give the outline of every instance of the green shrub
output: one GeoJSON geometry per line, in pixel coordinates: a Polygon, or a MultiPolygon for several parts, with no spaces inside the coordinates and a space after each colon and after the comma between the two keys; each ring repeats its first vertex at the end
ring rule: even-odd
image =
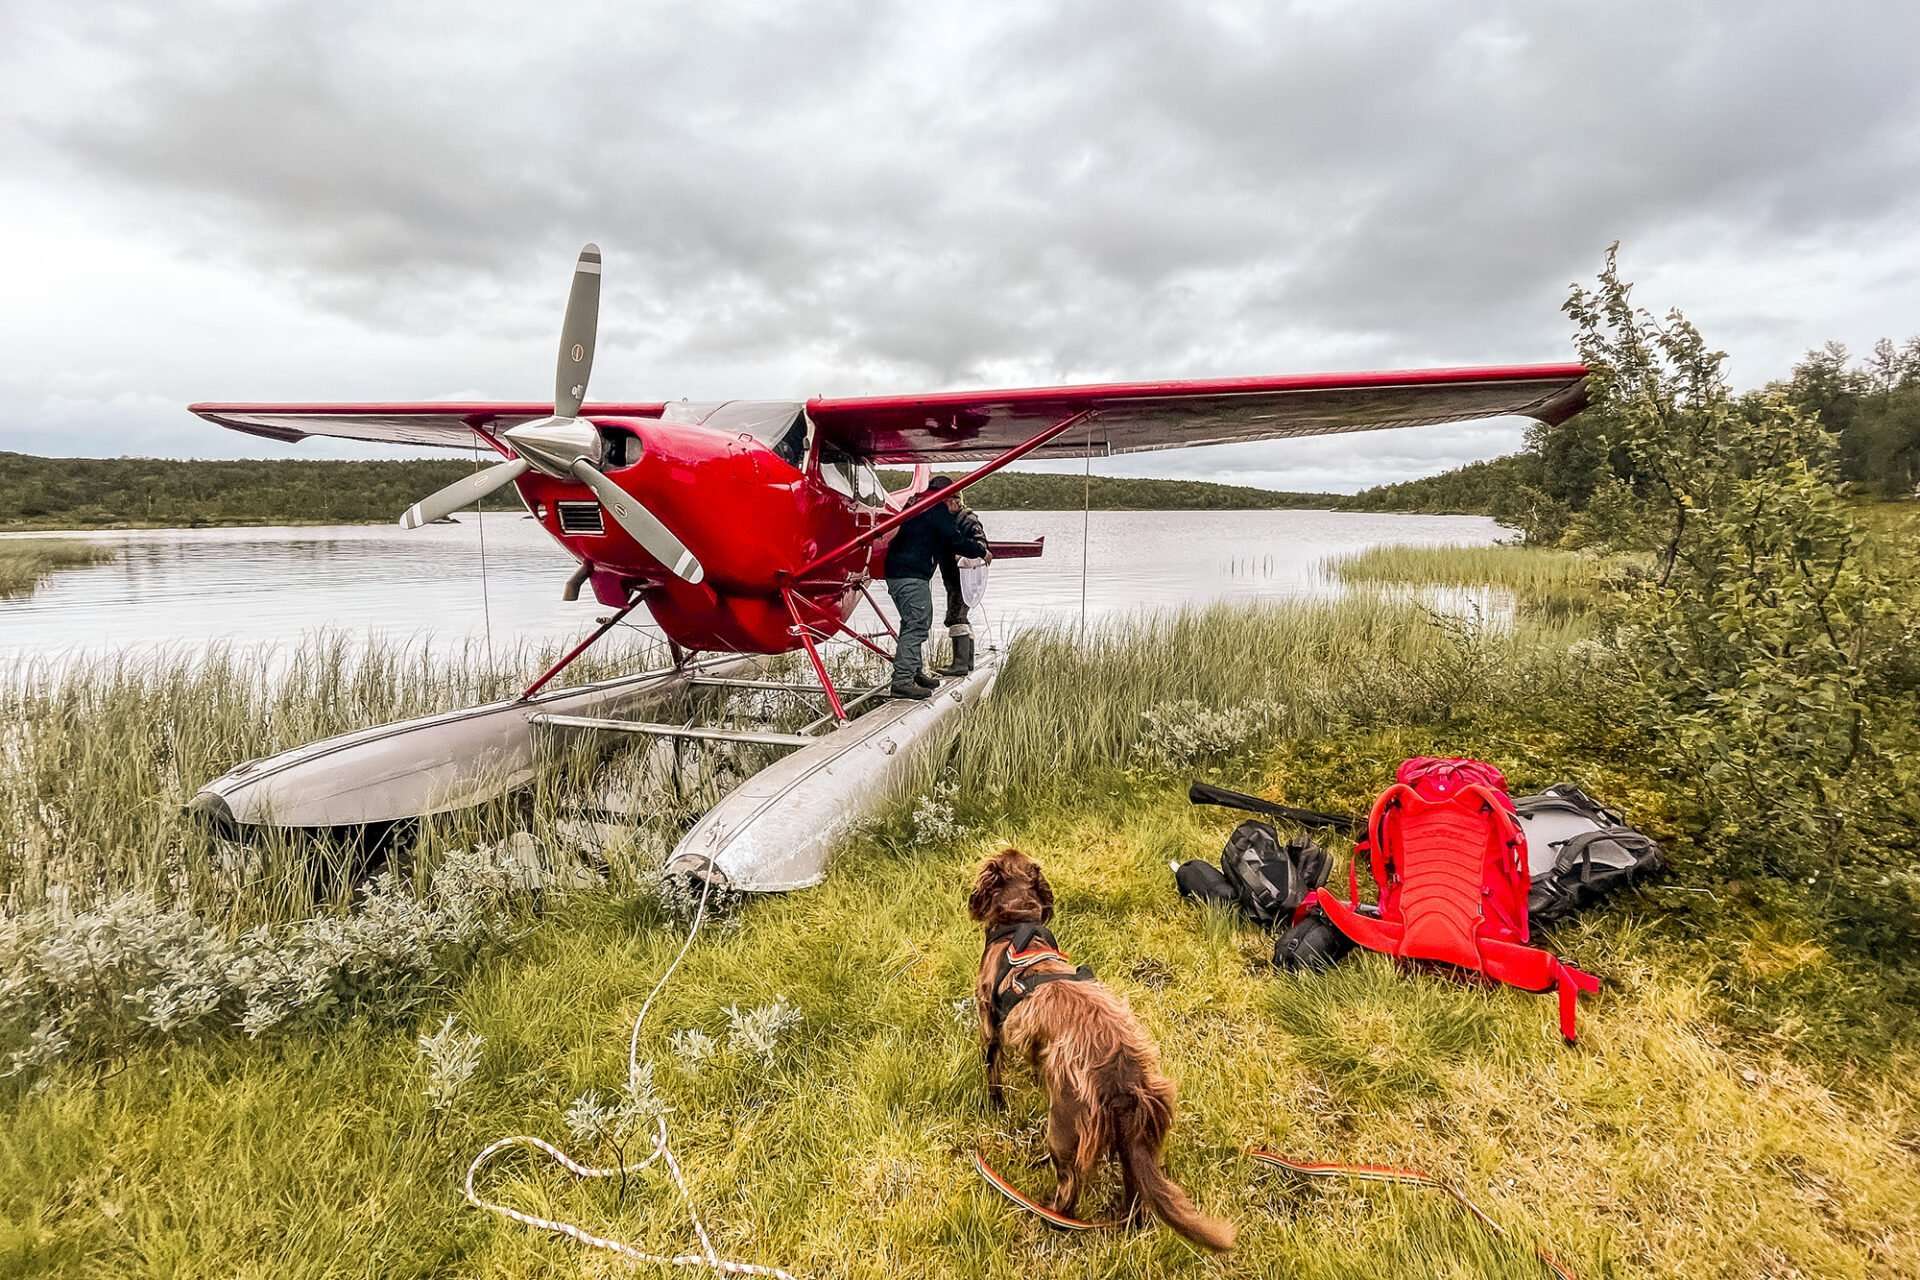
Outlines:
{"type": "Polygon", "coordinates": [[[1692,797],[1707,853],[1722,876],[1760,876],[1798,908],[1841,910],[1879,942],[1913,939],[1914,768],[1903,753],[1914,737],[1915,698],[1903,674],[1901,600],[1913,596],[1914,580],[1900,580],[1891,561],[1865,554],[1865,534],[1836,483],[1833,440],[1817,420],[1778,389],[1736,398],[1725,381],[1722,360],[1676,310],[1660,321],[1634,305],[1611,252],[1595,290],[1575,287],[1568,304],[1582,357],[1592,369],[1593,412],[1624,462],[1623,474],[1600,487],[1576,526],[1617,549],[1652,549],[1653,576],[1616,597],[1611,626],[1588,669],[1594,732],[1647,757],[1692,797]]]}

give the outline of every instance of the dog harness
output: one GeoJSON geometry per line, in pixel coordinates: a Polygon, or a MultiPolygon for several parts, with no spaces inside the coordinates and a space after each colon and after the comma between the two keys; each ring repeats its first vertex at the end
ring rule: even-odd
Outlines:
{"type": "Polygon", "coordinates": [[[1055,938],[1043,924],[1027,922],[1005,925],[988,933],[986,942],[988,948],[1004,940],[1008,943],[999,960],[993,984],[993,1000],[990,1012],[990,1023],[997,1031],[1015,1007],[1038,987],[1054,981],[1093,981],[1095,974],[1084,965],[1071,972],[1025,972],[1039,961],[1050,960],[1072,963],[1059,949],[1055,938]]]}

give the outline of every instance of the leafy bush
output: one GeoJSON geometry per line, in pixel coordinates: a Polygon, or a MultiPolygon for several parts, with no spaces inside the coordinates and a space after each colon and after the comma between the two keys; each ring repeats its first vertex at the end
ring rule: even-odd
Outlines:
{"type": "Polygon", "coordinates": [[[419,1037],[418,1042],[423,1060],[427,1067],[427,1077],[423,1091],[430,1112],[437,1115],[450,1107],[478,1071],[485,1037],[458,1030],[454,1015],[448,1014],[437,1031],[419,1037]]]}
{"type": "Polygon", "coordinates": [[[1794,885],[1794,903],[1823,905],[1837,876],[1851,904],[1868,895],[1867,915],[1911,940],[1913,887],[1909,865],[1915,819],[1915,771],[1903,751],[1912,740],[1917,707],[1911,690],[1888,676],[1898,661],[1901,605],[1916,584],[1891,576],[1890,563],[1864,554],[1865,535],[1837,485],[1834,442],[1821,423],[1779,388],[1735,398],[1725,381],[1723,358],[1677,310],[1658,320],[1633,304],[1611,250],[1595,290],[1575,287],[1567,305],[1591,379],[1593,410],[1620,463],[1575,527],[1610,544],[1648,547],[1655,557],[1653,578],[1620,594],[1586,703],[1607,713],[1593,729],[1650,758],[1693,798],[1716,871],[1794,885]]]}
{"type": "Polygon", "coordinates": [[[917,848],[943,848],[956,843],[966,834],[967,824],[957,811],[958,786],[951,777],[943,775],[935,780],[931,788],[915,800],[911,814],[911,845],[917,848]]]}

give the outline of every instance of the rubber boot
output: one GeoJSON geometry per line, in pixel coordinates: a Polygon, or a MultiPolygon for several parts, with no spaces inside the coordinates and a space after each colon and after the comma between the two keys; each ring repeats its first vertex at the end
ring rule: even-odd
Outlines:
{"type": "Polygon", "coordinates": [[[953,658],[947,667],[940,669],[939,674],[948,677],[956,677],[968,675],[973,670],[975,654],[974,638],[970,635],[957,635],[952,637],[953,658]]]}

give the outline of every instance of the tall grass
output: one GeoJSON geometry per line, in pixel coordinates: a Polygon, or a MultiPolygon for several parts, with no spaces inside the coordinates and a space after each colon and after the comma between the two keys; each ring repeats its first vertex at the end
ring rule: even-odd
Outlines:
{"type": "Polygon", "coordinates": [[[117,550],[111,546],[73,539],[0,539],[0,597],[30,594],[44,578],[61,569],[89,565],[116,558],[117,550]]]}
{"type": "Polygon", "coordinates": [[[1583,611],[1607,581],[1631,570],[1632,563],[1624,557],[1604,557],[1581,552],[1507,546],[1433,546],[1383,545],[1329,559],[1322,568],[1344,582],[1355,584],[1433,585],[1466,588],[1490,586],[1511,592],[1522,606],[1553,617],[1583,611]]]}
{"type": "Polygon", "coordinates": [[[1208,711],[1258,704],[1264,739],[1318,736],[1340,727],[1384,722],[1442,722],[1469,709],[1503,704],[1534,670],[1554,667],[1586,629],[1578,619],[1495,627],[1476,617],[1437,614],[1399,600],[1360,596],[1332,605],[1317,602],[1212,608],[1123,619],[1081,634],[1067,625],[1024,632],[1013,645],[994,697],[959,731],[955,760],[960,793],[1021,809],[1074,795],[1088,770],[1150,758],[1153,710],[1189,703],[1208,711]]]}
{"type": "MultiPolygon", "coordinates": [[[[242,865],[187,820],[182,808],[200,786],[236,764],[347,730],[508,696],[554,655],[550,648],[437,651],[427,646],[321,632],[288,646],[133,653],[55,663],[23,663],[0,674],[0,721],[8,725],[0,771],[0,902],[29,907],[54,893],[75,904],[135,891],[202,908],[216,906],[237,924],[294,914],[312,903],[316,859],[337,855],[305,841],[261,840],[242,865]]],[[[1322,605],[1234,606],[1124,619],[1081,635],[1066,627],[1031,629],[1013,643],[996,696],[959,728],[953,767],[961,804],[1024,807],[1071,795],[1085,770],[1134,761],[1159,720],[1255,706],[1263,735],[1302,735],[1388,717],[1439,720],[1500,695],[1509,674],[1556,661],[1579,630],[1577,621],[1496,627],[1431,614],[1400,601],[1357,597],[1333,609],[1322,605]]],[[[448,818],[428,828],[438,842],[497,840],[524,829],[546,838],[566,795],[589,785],[642,793],[662,839],[766,758],[709,748],[679,753],[702,783],[689,791],[654,768],[596,779],[599,754],[583,754],[510,807],[448,818]]],[[[652,655],[611,646],[574,665],[565,678],[576,683],[632,669],[652,655]]],[[[946,753],[927,752],[910,787],[921,791],[946,753]]],[[[794,719],[803,704],[761,701],[754,711],[794,719]]],[[[321,877],[338,892],[352,889],[352,874],[321,877]]],[[[649,745],[632,762],[641,766],[660,753],[649,745]]]]}
{"type": "MultiPolygon", "coordinates": [[[[235,929],[307,913],[320,901],[345,902],[371,868],[364,848],[263,831],[243,849],[213,840],[183,810],[198,788],[238,764],[351,730],[510,697],[559,655],[559,645],[434,647],[424,638],[404,641],[320,631],[286,645],[125,651],[98,657],[22,660],[0,673],[0,909],[32,907],[52,899],[71,908],[133,892],[218,917],[235,929]]],[[[531,835],[541,848],[585,853],[596,871],[622,879],[649,872],[680,831],[728,789],[773,758],[768,750],[587,737],[571,740],[527,790],[493,804],[404,829],[397,844],[413,871],[429,872],[441,851],[531,835]],[[594,838],[575,841],[564,827],[575,809],[597,823],[594,838]],[[606,800],[629,812],[607,823],[606,800]]],[[[568,668],[553,689],[661,666],[659,644],[637,637],[626,643],[611,638],[568,668]]],[[[698,701],[701,720],[752,718],[788,728],[814,713],[803,700],[747,693],[698,701]]],[[[870,676],[864,656],[835,662],[838,677],[847,684],[870,676]]],[[[795,664],[785,659],[766,668],[775,677],[795,664]]],[[[678,715],[694,715],[695,700],[683,698],[678,715]]]]}
{"type": "MultiPolygon", "coordinates": [[[[23,660],[0,673],[0,901],[17,908],[41,902],[52,892],[74,905],[134,891],[221,913],[240,925],[312,905],[314,846],[303,842],[263,842],[242,868],[188,819],[183,807],[201,785],[240,763],[348,730],[510,696],[557,654],[555,646],[528,646],[496,651],[473,645],[449,652],[429,645],[318,632],[292,644],[191,652],[179,649],[134,651],[70,660],[23,660]]],[[[563,681],[576,683],[633,670],[647,654],[638,648],[612,644],[570,667],[563,681]]],[[[501,818],[495,838],[517,828],[501,818]]]]}

